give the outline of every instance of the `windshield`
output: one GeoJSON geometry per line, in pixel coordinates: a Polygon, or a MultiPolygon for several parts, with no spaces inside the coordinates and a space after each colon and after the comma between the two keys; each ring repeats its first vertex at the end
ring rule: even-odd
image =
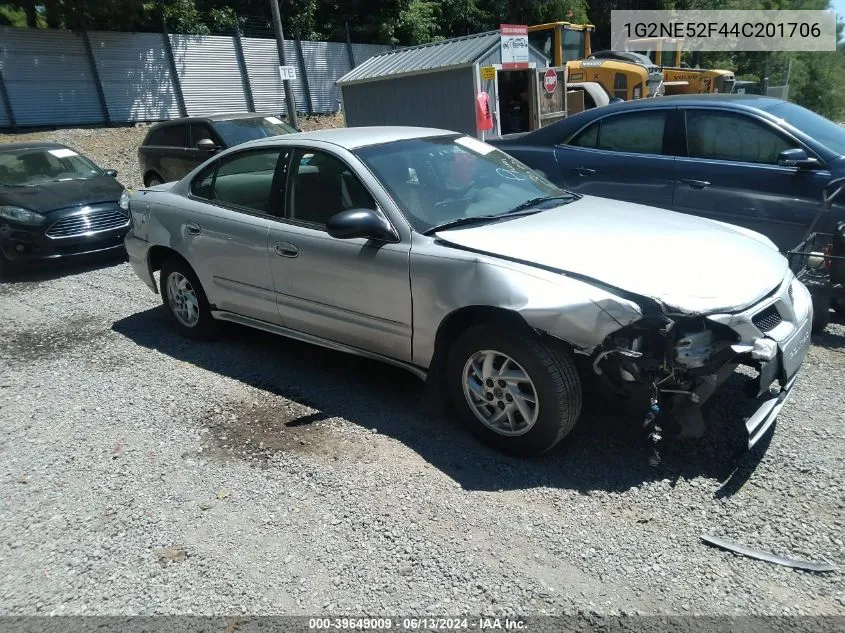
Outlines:
{"type": "Polygon", "coordinates": [[[562,45],[563,51],[563,62],[583,59],[585,55],[585,31],[580,31],[572,30],[564,28],[562,31],[563,37],[563,41],[562,45]]]}
{"type": "Polygon", "coordinates": [[[467,136],[447,136],[401,141],[362,148],[355,152],[386,188],[416,231],[423,232],[435,227],[464,218],[504,214],[529,200],[562,193],[560,189],[520,162],[487,144],[467,136]]]}
{"type": "Polygon", "coordinates": [[[94,163],[69,148],[27,148],[7,151],[0,150],[0,186],[36,186],[47,182],[82,179],[89,179],[104,174],[94,163]]]}
{"type": "Polygon", "coordinates": [[[550,60],[555,63],[553,46],[554,38],[554,31],[551,29],[539,29],[541,30],[529,31],[528,36],[530,45],[537,49],[550,60]]]}
{"type": "MultiPolygon", "coordinates": [[[[643,58],[648,58],[650,63],[666,67],[679,67],[680,61],[676,57],[678,50],[669,48],[664,49],[659,53],[655,50],[650,48],[645,50],[629,51],[643,58]]],[[[645,63],[645,59],[641,60],[645,63]]]]}
{"type": "Polygon", "coordinates": [[[295,133],[296,129],[276,117],[256,117],[239,119],[216,121],[212,124],[224,142],[229,147],[257,139],[274,136],[295,133]]]}
{"type": "Polygon", "coordinates": [[[845,128],[807,109],[792,103],[784,102],[768,109],[770,113],[782,119],[795,128],[829,149],[837,155],[845,155],[845,128]]]}

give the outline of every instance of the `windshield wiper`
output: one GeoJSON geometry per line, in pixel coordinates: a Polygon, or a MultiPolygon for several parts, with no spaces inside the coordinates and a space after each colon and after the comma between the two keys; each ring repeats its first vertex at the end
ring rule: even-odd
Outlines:
{"type": "Polygon", "coordinates": [[[423,235],[431,235],[439,231],[473,224],[481,224],[493,221],[498,221],[526,215],[530,215],[540,212],[537,210],[513,209],[509,211],[501,214],[475,216],[458,218],[430,228],[422,232],[423,235]]]}
{"type": "Polygon", "coordinates": [[[570,202],[577,200],[581,198],[580,194],[570,193],[566,193],[550,196],[545,196],[532,198],[518,205],[505,213],[505,215],[521,212],[521,211],[535,207],[547,201],[562,200],[566,200],[570,202]]]}
{"type": "Polygon", "coordinates": [[[503,213],[492,215],[485,215],[460,218],[435,226],[423,232],[423,235],[431,235],[438,231],[473,224],[501,220],[538,213],[545,209],[538,209],[534,208],[545,202],[557,200],[564,200],[571,202],[580,199],[582,195],[574,193],[565,193],[552,196],[535,197],[528,200],[503,213]]]}

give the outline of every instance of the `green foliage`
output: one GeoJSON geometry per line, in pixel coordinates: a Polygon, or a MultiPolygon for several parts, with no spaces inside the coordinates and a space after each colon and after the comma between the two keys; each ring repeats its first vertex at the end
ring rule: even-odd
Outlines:
{"type": "Polygon", "coordinates": [[[196,6],[194,0],[170,0],[167,2],[155,3],[159,4],[159,8],[165,19],[170,32],[202,35],[211,33],[210,25],[205,21],[196,6]]]}
{"type": "Polygon", "coordinates": [[[397,41],[408,41],[416,43],[430,42],[437,39],[438,23],[440,11],[440,3],[429,0],[411,0],[406,8],[400,11],[398,23],[395,30],[397,41]]]}
{"type": "MultiPolygon", "coordinates": [[[[286,36],[301,39],[345,41],[348,35],[351,41],[411,45],[496,29],[501,23],[534,24],[564,20],[571,8],[573,23],[590,22],[596,26],[593,42],[595,50],[611,47],[610,16],[613,9],[827,9],[829,0],[591,0],[473,0],[279,0],[286,36]]],[[[257,24],[262,33],[271,34],[270,0],[16,0],[4,3],[0,0],[0,24],[45,28],[158,31],[163,17],[170,32],[199,34],[230,33],[237,24],[257,24]]],[[[784,84],[789,68],[790,99],[832,118],[845,118],[845,84],[839,80],[845,73],[845,50],[821,53],[702,53],[696,56],[685,55],[685,62],[707,67],[733,70],[737,77],[772,86],[784,84]]],[[[839,24],[840,40],[843,26],[839,24]]]]}

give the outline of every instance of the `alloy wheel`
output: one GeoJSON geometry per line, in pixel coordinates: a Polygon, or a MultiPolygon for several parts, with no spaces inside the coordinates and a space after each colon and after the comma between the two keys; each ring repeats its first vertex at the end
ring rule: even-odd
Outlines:
{"type": "Polygon", "coordinates": [[[180,323],[186,327],[191,328],[196,326],[199,320],[199,302],[195,291],[189,280],[182,274],[174,271],[169,274],[166,284],[169,304],[174,315],[180,323]]]}
{"type": "Polygon", "coordinates": [[[491,430],[499,434],[509,436],[518,436],[528,432],[536,423],[539,411],[539,404],[536,388],[526,371],[515,361],[505,354],[492,350],[483,350],[475,353],[467,360],[463,372],[463,391],[470,408],[478,419],[491,430]]]}

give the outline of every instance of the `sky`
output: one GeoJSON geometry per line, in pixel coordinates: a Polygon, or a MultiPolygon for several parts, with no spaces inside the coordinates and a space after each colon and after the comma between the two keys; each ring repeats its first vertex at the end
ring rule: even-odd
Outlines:
{"type": "Polygon", "coordinates": [[[837,19],[841,20],[845,19],[845,0],[830,0],[830,8],[834,9],[837,15],[837,19]]]}

